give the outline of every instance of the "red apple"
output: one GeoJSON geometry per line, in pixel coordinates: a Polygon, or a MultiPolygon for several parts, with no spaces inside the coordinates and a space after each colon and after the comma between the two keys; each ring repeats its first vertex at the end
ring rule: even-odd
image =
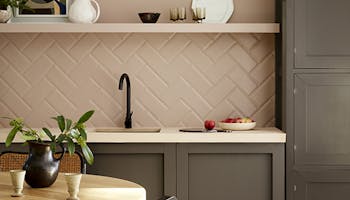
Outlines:
{"type": "Polygon", "coordinates": [[[207,130],[212,130],[215,126],[215,121],[213,120],[205,120],[204,125],[207,130]]]}
{"type": "Polygon", "coordinates": [[[233,118],[225,118],[227,119],[223,120],[223,122],[228,123],[233,123],[235,119],[233,118]]]}
{"type": "Polygon", "coordinates": [[[241,118],[239,117],[235,117],[237,118],[232,118],[234,119],[230,122],[233,123],[238,123],[241,118]]]}

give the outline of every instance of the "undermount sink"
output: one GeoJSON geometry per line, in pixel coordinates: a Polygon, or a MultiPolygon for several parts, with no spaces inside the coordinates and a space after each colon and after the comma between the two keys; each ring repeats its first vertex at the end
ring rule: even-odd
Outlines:
{"type": "Polygon", "coordinates": [[[159,133],[161,129],[159,128],[125,128],[112,127],[108,128],[96,128],[95,131],[97,132],[101,132],[118,133],[159,133]]]}

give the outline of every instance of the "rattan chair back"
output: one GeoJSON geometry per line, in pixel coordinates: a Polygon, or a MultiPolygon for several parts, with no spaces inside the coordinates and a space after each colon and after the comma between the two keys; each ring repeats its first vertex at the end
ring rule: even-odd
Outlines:
{"type": "Polygon", "coordinates": [[[28,157],[28,154],[26,153],[14,152],[5,152],[0,155],[0,171],[6,171],[13,170],[22,169],[24,163],[28,157]]]}
{"type": "MultiPolygon", "coordinates": [[[[5,151],[0,154],[0,171],[8,171],[14,169],[22,169],[24,163],[28,157],[28,154],[23,152],[5,151]]],[[[60,163],[60,167],[59,172],[72,173],[86,173],[86,164],[84,159],[79,152],[75,152],[74,154],[70,155],[67,152],[62,159],[60,163]]],[[[54,156],[56,157],[57,156],[58,158],[58,154],[54,156]]]]}

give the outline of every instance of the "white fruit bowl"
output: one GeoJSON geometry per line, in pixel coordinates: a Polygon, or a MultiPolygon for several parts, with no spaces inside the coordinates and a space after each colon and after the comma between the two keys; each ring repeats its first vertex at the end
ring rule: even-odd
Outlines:
{"type": "Polygon", "coordinates": [[[256,124],[256,122],[244,123],[230,123],[218,122],[219,127],[223,129],[224,130],[238,130],[236,131],[243,130],[250,130],[254,128],[255,128],[256,124]]]}

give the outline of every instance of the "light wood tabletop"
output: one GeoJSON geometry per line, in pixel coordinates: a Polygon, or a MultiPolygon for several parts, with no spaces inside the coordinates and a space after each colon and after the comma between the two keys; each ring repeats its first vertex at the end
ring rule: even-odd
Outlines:
{"type": "MultiPolygon", "coordinates": [[[[141,186],[135,183],[128,181],[120,179],[109,177],[94,175],[83,174],[80,185],[80,190],[79,195],[80,200],[146,200],[146,193],[145,189],[141,186]]],[[[52,186],[45,188],[32,188],[25,183],[23,191],[24,197],[12,197],[10,196],[13,192],[10,175],[9,172],[0,172],[0,200],[65,200],[68,196],[67,188],[66,183],[64,179],[64,175],[60,173],[56,181],[52,186]]]]}

